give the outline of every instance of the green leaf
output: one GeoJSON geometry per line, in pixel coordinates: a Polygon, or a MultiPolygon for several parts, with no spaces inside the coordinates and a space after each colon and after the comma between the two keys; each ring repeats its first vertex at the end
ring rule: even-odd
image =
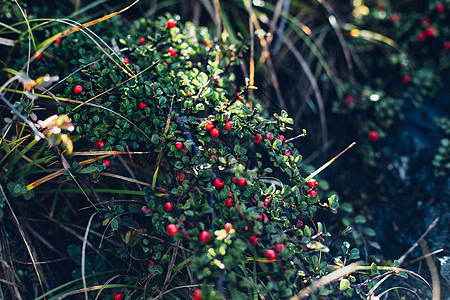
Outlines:
{"type": "Polygon", "coordinates": [[[363,231],[364,234],[371,237],[376,236],[376,233],[374,229],[370,228],[365,228],[363,231]]]}
{"type": "Polygon", "coordinates": [[[151,138],[151,142],[156,145],[158,145],[160,143],[160,139],[158,135],[157,134],[153,134],[151,138]]]}
{"type": "Polygon", "coordinates": [[[80,170],[78,173],[82,174],[86,174],[96,172],[97,170],[97,166],[89,166],[87,167],[86,167],[80,170]]]}
{"type": "Polygon", "coordinates": [[[119,227],[118,218],[116,218],[112,220],[110,224],[112,230],[116,231],[119,227]]]}
{"type": "Polygon", "coordinates": [[[374,263],[372,263],[370,267],[371,275],[369,276],[374,276],[378,274],[378,268],[376,264],[374,263]]]}
{"type": "Polygon", "coordinates": [[[353,260],[361,258],[360,257],[360,251],[357,249],[352,249],[350,252],[349,260],[353,260]]]}
{"type": "Polygon", "coordinates": [[[342,279],[340,282],[339,286],[339,290],[342,291],[343,291],[349,288],[350,286],[350,281],[347,279],[342,279]]]}
{"type": "Polygon", "coordinates": [[[208,79],[208,78],[207,74],[206,74],[202,72],[202,74],[201,72],[197,78],[200,84],[203,86],[207,83],[208,79]]]}

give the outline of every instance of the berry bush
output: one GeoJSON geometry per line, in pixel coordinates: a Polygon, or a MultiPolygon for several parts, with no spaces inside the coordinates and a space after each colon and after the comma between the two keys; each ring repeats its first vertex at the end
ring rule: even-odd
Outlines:
{"type": "MultiPolygon", "coordinates": [[[[24,293],[37,299],[66,297],[84,293],[86,298],[123,299],[171,298],[176,299],[275,299],[352,296],[371,297],[383,277],[393,275],[406,276],[405,270],[395,267],[377,267],[376,263],[351,264],[360,260],[359,251],[337,233],[328,231],[323,221],[317,218],[318,209],[324,214],[337,213],[339,206],[338,196],[321,189],[321,181],[316,179],[317,171],[309,175],[294,142],[307,136],[285,110],[271,115],[253,94],[256,89],[241,71],[242,62],[248,55],[248,40],[241,38],[232,43],[223,35],[219,38],[210,35],[209,30],[184,21],[179,16],[165,15],[154,20],[140,19],[128,26],[118,17],[109,17],[95,24],[95,32],[74,24],[67,30],[57,25],[37,28],[29,49],[30,36],[7,28],[7,37],[17,41],[10,55],[0,91],[5,108],[2,112],[2,169],[0,173],[2,215],[15,216],[14,210],[32,217],[26,222],[27,230],[36,232],[42,252],[36,254],[39,259],[58,260],[68,254],[71,277],[48,265],[44,268],[34,262],[36,250],[29,247],[25,236],[4,247],[4,254],[20,250],[31,257],[31,266],[17,266],[19,277],[9,276],[7,280],[16,282],[24,293]],[[47,242],[43,235],[58,240],[57,246],[47,242]],[[27,245],[27,250],[20,249],[21,241],[27,245]]],[[[380,136],[376,130],[367,130],[369,142],[376,142],[380,136]]],[[[23,221],[13,217],[21,234],[23,221]]],[[[20,292],[10,288],[6,293],[11,296],[20,292]]],[[[349,110],[355,104],[348,98],[349,110]]],[[[13,238],[4,236],[2,242],[13,238]]]]}

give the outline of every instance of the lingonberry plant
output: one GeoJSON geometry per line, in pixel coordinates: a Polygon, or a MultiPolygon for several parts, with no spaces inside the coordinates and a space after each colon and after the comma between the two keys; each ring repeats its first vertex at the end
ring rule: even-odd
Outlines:
{"type": "MultiPolygon", "coordinates": [[[[184,299],[243,299],[261,297],[273,299],[286,299],[299,292],[335,295],[358,293],[365,296],[364,289],[373,287],[377,272],[349,275],[356,267],[336,278],[315,287],[314,282],[337,269],[345,269],[350,262],[359,259],[359,252],[347,243],[339,250],[330,248],[335,239],[322,223],[314,219],[318,208],[334,212],[338,207],[337,196],[321,193],[312,175],[305,178],[301,155],[287,136],[306,136],[292,131],[293,119],[284,111],[269,118],[248,91],[254,89],[249,80],[237,81],[240,61],[247,47],[245,41],[237,41],[235,45],[224,39],[212,39],[207,30],[168,16],[153,22],[140,20],[118,40],[122,49],[113,53],[100,51],[87,40],[69,35],[57,48],[48,48],[46,57],[56,57],[50,64],[59,65],[64,61],[74,71],[58,83],[54,92],[58,113],[72,119],[75,129],[70,136],[74,141],[89,141],[92,158],[78,163],[73,157],[60,156],[65,178],[90,187],[81,191],[95,190],[94,185],[104,179],[103,175],[137,184],[143,191],[134,191],[138,197],[132,201],[119,201],[113,189],[108,202],[99,198],[95,204],[88,196],[85,209],[95,210],[88,222],[92,228],[102,228],[100,247],[89,253],[85,252],[89,230],[83,240],[83,250],[74,245],[68,247],[68,254],[82,265],[80,273],[73,274],[94,285],[100,280],[109,283],[116,278],[121,278],[123,287],[130,290],[112,294],[114,298],[131,297],[131,288],[138,299],[170,297],[184,299]],[[129,161],[121,157],[111,162],[117,151],[142,156],[129,161]],[[127,168],[115,168],[116,173],[131,172],[133,178],[109,173],[116,163],[123,163],[127,168]],[[74,52],[60,50],[77,49],[82,56],[77,60],[67,56],[74,52]],[[116,273],[107,280],[104,274],[116,273]]],[[[30,76],[41,70],[31,68],[30,76]]],[[[38,183],[26,187],[33,189],[38,183]]]]}
{"type": "MultiPolygon", "coordinates": [[[[148,267],[136,261],[136,268],[163,278],[172,265],[180,265],[181,269],[173,283],[179,282],[184,274],[192,274],[193,283],[202,284],[201,296],[211,298],[246,298],[251,294],[279,299],[292,296],[313,280],[331,272],[333,261],[320,254],[331,251],[326,245],[331,242],[331,235],[322,224],[313,220],[314,214],[319,206],[337,208],[337,199],[321,201],[317,189],[317,181],[310,179],[307,184],[301,174],[302,162],[300,154],[286,138],[293,120],[283,111],[268,120],[240,96],[255,88],[246,81],[241,85],[234,80],[237,63],[246,47],[244,43],[233,45],[223,42],[210,44],[210,38],[203,28],[199,33],[193,25],[162,18],[153,25],[140,21],[138,30],[145,30],[152,38],[143,45],[132,38],[122,40],[130,62],[126,66],[109,62],[106,56],[83,58],[82,64],[94,66],[89,69],[90,90],[75,97],[80,104],[67,106],[60,111],[69,114],[76,122],[76,133],[95,141],[104,141],[105,145],[97,148],[103,151],[131,149],[149,152],[147,160],[154,163],[149,172],[151,185],[144,188],[147,200],[136,206],[121,207],[130,215],[114,217],[116,225],[111,227],[111,233],[121,237],[131,231],[131,222],[146,232],[131,240],[122,240],[122,257],[127,255],[126,249],[133,249],[134,255],[151,259],[155,263],[148,267]],[[112,85],[114,90],[103,95],[103,100],[93,107],[89,101],[93,96],[108,90],[112,85]],[[273,182],[271,174],[285,174],[288,180],[282,185],[273,182]],[[299,219],[311,218],[309,224],[302,226],[299,219]],[[121,117],[111,114],[111,110],[119,112],[121,117]],[[262,274],[270,272],[270,277],[262,274]],[[158,238],[150,243],[152,237],[158,238]]],[[[319,294],[342,293],[334,284],[320,289],[319,294]]],[[[83,77],[76,74],[67,81],[67,89],[73,80],[83,84],[83,77]]],[[[113,214],[103,214],[105,225],[113,222],[113,214]]],[[[153,292],[166,293],[169,285],[155,288],[153,292]]],[[[345,291],[351,294],[354,289],[346,286],[345,291]]],[[[359,258],[355,254],[350,260],[359,258]]]]}

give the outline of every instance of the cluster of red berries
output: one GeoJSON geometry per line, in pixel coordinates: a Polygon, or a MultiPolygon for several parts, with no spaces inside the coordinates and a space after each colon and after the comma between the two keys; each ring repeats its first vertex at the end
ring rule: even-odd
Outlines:
{"type": "MultiPolygon", "coordinates": [[[[219,137],[220,136],[220,132],[218,128],[217,129],[214,123],[213,122],[209,121],[208,121],[205,126],[205,129],[210,131],[211,136],[215,137],[219,137]]],[[[233,123],[230,121],[226,121],[225,124],[225,128],[227,131],[231,131],[233,123]]]]}
{"type": "Polygon", "coordinates": [[[419,32],[418,36],[417,37],[419,41],[425,41],[427,37],[432,37],[436,36],[436,28],[433,27],[429,18],[423,18],[422,21],[423,26],[425,27],[424,31],[419,32]]]}
{"type": "Polygon", "coordinates": [[[317,190],[318,184],[317,180],[313,179],[311,179],[307,181],[307,184],[309,188],[308,192],[307,190],[309,196],[315,198],[313,197],[317,197],[317,190]]]}
{"type": "Polygon", "coordinates": [[[213,122],[207,122],[205,126],[205,130],[206,129],[210,131],[211,136],[215,137],[219,137],[220,133],[219,129],[216,128],[213,122]]]}

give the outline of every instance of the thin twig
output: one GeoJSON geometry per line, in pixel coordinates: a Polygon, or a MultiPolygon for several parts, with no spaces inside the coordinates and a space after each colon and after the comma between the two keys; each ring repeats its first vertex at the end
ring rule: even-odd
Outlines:
{"type": "MultiPolygon", "coordinates": [[[[0,189],[3,196],[4,200],[7,204],[10,210],[18,229],[20,234],[21,235],[27,249],[29,255],[33,264],[33,267],[37,275],[38,280],[41,288],[42,294],[44,294],[44,290],[43,285],[41,279],[41,277],[36,264],[36,261],[33,256],[31,248],[26,239],[25,234],[20,224],[18,219],[15,214],[9,202],[1,184],[0,185],[0,189]]],[[[44,296],[44,300],[46,299],[44,296]]]]}
{"type": "Polygon", "coordinates": [[[431,230],[436,226],[439,220],[439,217],[437,217],[429,226],[425,232],[422,235],[407,251],[407,252],[398,259],[399,264],[402,265],[408,255],[418,246],[419,246],[419,242],[426,237],[431,230]]]}
{"type": "MultiPolygon", "coordinates": [[[[430,271],[432,279],[432,300],[439,300],[440,298],[440,286],[439,273],[435,264],[434,259],[429,256],[426,257],[426,262],[430,271]]],[[[425,256],[431,253],[428,246],[425,240],[421,238],[418,242],[425,256]]]]}
{"type": "Polygon", "coordinates": [[[87,288],[85,272],[86,256],[86,246],[91,224],[94,217],[97,213],[98,212],[94,212],[91,216],[88,222],[83,240],[81,260],[81,275],[83,284],[85,299],[88,300],[87,288]]]}

